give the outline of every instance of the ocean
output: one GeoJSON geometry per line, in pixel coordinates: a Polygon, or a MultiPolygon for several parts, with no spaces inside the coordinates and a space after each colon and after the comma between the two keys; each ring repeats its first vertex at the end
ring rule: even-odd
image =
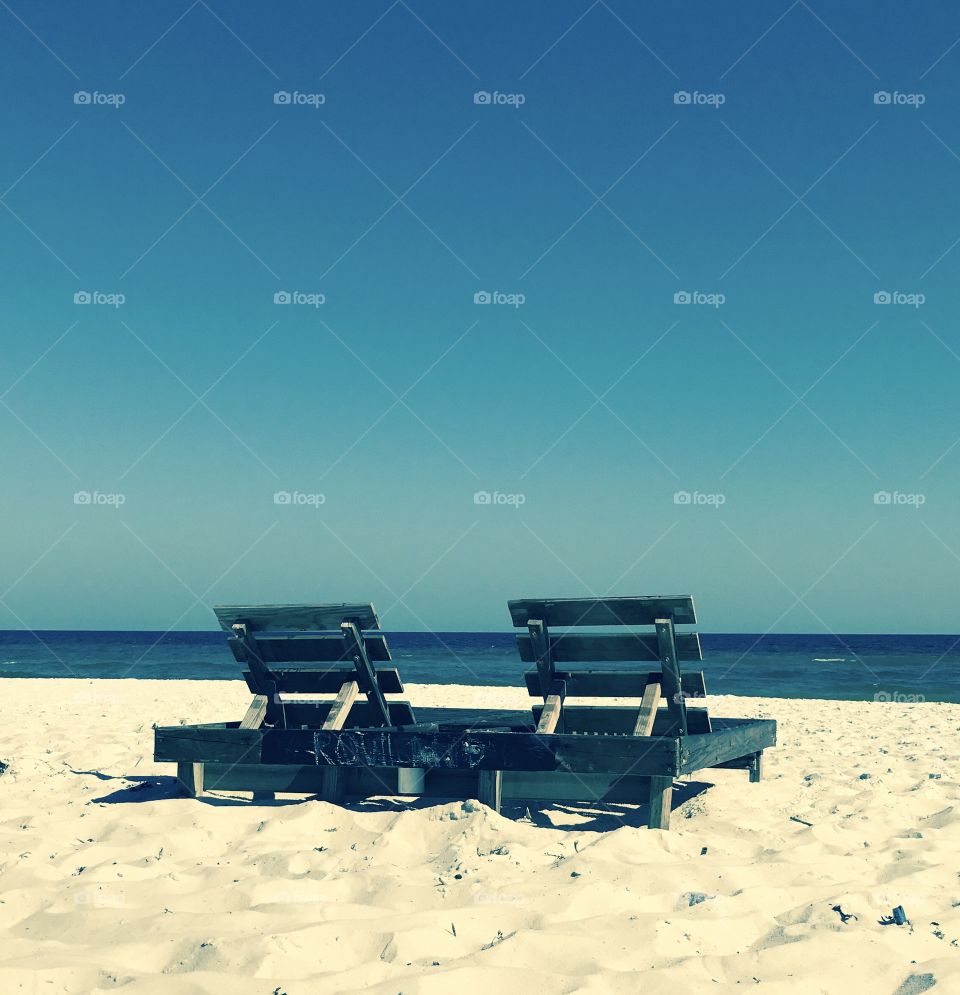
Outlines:
{"type": "MultiPolygon", "coordinates": [[[[928,701],[960,702],[960,635],[765,635],[700,633],[704,656],[702,664],[684,664],[687,669],[703,668],[709,693],[776,697],[851,700],[928,701]]],[[[221,632],[1,631],[0,636],[0,677],[39,678],[240,679],[240,671],[221,632]]],[[[520,662],[513,633],[387,633],[391,653],[404,681],[414,683],[520,686],[525,665],[520,662]]],[[[629,668],[629,664],[601,664],[602,669],[629,668]]]]}

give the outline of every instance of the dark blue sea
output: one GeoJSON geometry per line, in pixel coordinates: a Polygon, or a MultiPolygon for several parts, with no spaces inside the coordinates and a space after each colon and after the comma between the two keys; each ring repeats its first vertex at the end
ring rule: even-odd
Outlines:
{"type": "MultiPolygon", "coordinates": [[[[707,689],[710,693],[852,700],[935,700],[960,702],[960,635],[765,635],[701,633],[707,689]]],[[[44,632],[4,631],[0,633],[0,677],[42,678],[240,679],[240,671],[221,632],[190,632],[48,631],[44,632]]],[[[406,683],[450,683],[476,685],[522,686],[523,665],[519,660],[513,633],[456,633],[388,633],[388,641],[396,665],[406,683]]],[[[631,665],[603,664],[603,670],[631,665]]]]}

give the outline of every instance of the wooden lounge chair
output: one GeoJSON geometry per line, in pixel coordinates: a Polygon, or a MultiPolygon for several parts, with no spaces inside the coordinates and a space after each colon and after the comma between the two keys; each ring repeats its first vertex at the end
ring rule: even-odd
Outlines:
{"type": "Polygon", "coordinates": [[[416,794],[437,797],[476,797],[498,811],[503,798],[650,802],[650,827],[668,829],[673,778],[711,767],[747,768],[752,782],[760,779],[762,751],[775,743],[776,723],[770,720],[709,719],[705,709],[688,707],[688,699],[705,695],[703,673],[681,674],[678,659],[701,659],[698,635],[674,629],[696,621],[691,597],[510,601],[513,624],[527,630],[517,638],[522,659],[536,665],[525,677],[530,694],[543,699],[530,713],[421,709],[418,723],[407,702],[384,703],[383,694],[402,690],[397,670],[373,669],[372,662],[390,660],[372,605],[217,608],[237,660],[248,665],[247,682],[256,697],[242,722],[156,729],[155,760],[177,762],[179,779],[195,791],[204,787],[261,792],[316,792],[333,801],[347,794],[416,794]],[[590,706],[568,703],[568,698],[622,696],[640,699],[632,706],[590,706]],[[644,669],[586,670],[562,665],[592,661],[647,662],[644,669]],[[562,628],[653,625],[653,632],[556,632],[562,628]],[[303,703],[285,700],[284,692],[337,692],[335,701],[303,703]],[[308,668],[277,669],[273,663],[310,662],[308,668]],[[362,690],[368,702],[355,701],[362,690]]]}
{"type": "MultiPolygon", "coordinates": [[[[334,730],[353,727],[406,727],[415,722],[409,702],[389,700],[384,696],[404,690],[397,669],[373,666],[391,659],[385,636],[379,632],[379,621],[372,603],[317,605],[216,606],[214,610],[236,660],[245,667],[243,676],[254,697],[241,721],[183,727],[207,760],[178,761],[178,780],[194,796],[209,788],[252,789],[260,798],[274,790],[294,790],[287,771],[271,778],[260,762],[260,740],[265,729],[311,729],[334,730]],[[306,696],[335,695],[332,699],[320,700],[306,696]]],[[[318,782],[308,787],[334,802],[343,798],[344,780],[338,767],[323,768],[318,782]]],[[[174,729],[157,729],[156,752],[162,754],[174,729]]],[[[397,790],[396,775],[381,788],[397,790]]]]}

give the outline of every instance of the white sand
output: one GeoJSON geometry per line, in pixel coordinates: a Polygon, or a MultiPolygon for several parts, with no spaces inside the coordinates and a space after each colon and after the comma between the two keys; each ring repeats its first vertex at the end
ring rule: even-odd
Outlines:
{"type": "MultiPolygon", "coordinates": [[[[903,995],[960,991],[960,820],[957,807],[960,707],[713,697],[712,714],[777,718],[780,746],[765,753],[765,781],[751,786],[744,771],[715,771],[698,777],[712,785],[675,810],[670,833],[639,828],[631,808],[533,807],[534,824],[453,802],[406,810],[372,803],[344,808],[288,795],[276,804],[251,804],[241,793],[213,795],[202,801],[168,797],[172,766],[152,763],[152,725],[239,718],[250,696],[241,682],[0,680],[0,759],[11,765],[0,781],[0,993],[215,993],[269,995],[368,991],[376,993],[686,993],[742,991],[903,995]],[[913,926],[881,926],[878,919],[903,904],[913,926]],[[833,905],[859,917],[843,924],[833,905]]],[[[520,690],[412,686],[413,703],[528,707],[520,690]]]]}

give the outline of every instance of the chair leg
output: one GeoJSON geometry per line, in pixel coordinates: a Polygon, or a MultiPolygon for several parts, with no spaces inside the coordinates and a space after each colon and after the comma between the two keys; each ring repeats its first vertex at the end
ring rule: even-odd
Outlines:
{"type": "Polygon", "coordinates": [[[760,783],[762,775],[762,751],[754,753],[749,770],[749,779],[750,783],[760,783]]]}
{"type": "Polygon", "coordinates": [[[494,770],[480,770],[478,784],[478,800],[499,814],[501,806],[502,784],[502,771],[494,770]]]}
{"type": "Polygon", "coordinates": [[[334,766],[324,766],[323,771],[323,783],[319,796],[322,800],[339,805],[343,804],[345,796],[345,785],[344,772],[341,768],[334,766]]]}
{"type": "Polygon", "coordinates": [[[204,765],[200,763],[178,762],[177,767],[177,778],[183,790],[191,797],[198,797],[204,793],[204,765]]]}
{"type": "Polygon", "coordinates": [[[649,788],[649,829],[669,830],[672,798],[673,777],[651,776],[649,788]]]}

